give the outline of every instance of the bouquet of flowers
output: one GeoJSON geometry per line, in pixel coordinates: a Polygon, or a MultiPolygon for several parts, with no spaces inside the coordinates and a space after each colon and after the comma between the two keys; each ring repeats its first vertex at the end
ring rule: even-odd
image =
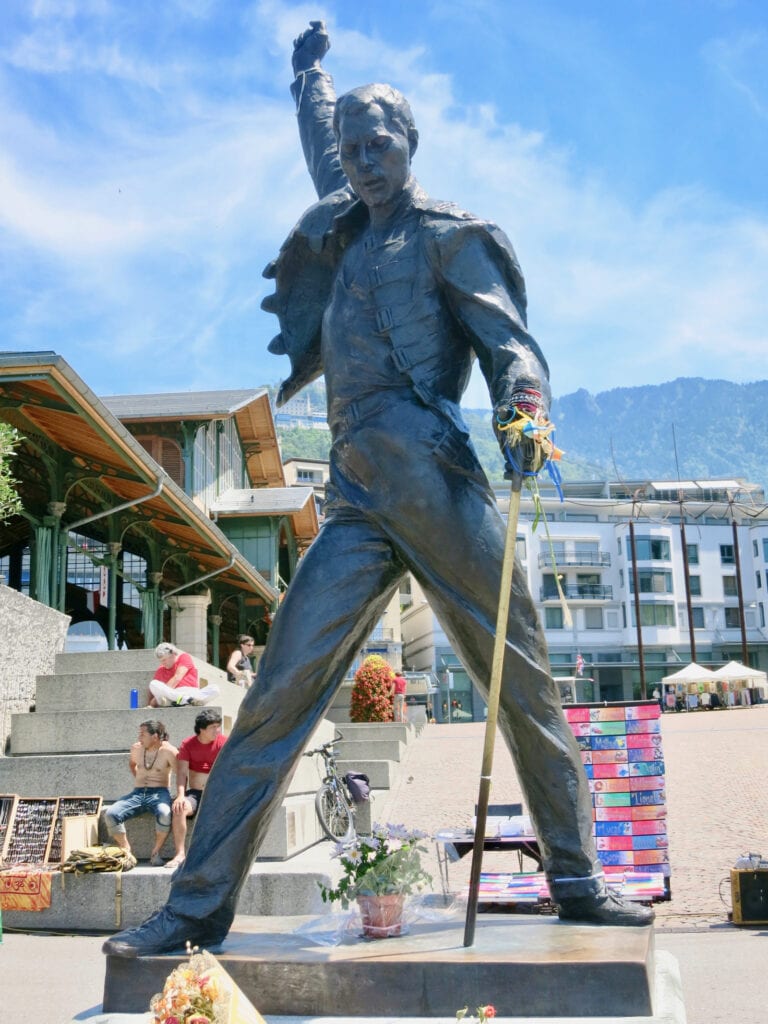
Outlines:
{"type": "Polygon", "coordinates": [[[150,1004],[151,1024],[264,1024],[264,1020],[212,955],[188,944],[189,961],[174,969],[166,980],[162,992],[153,997],[150,1004]]]}
{"type": "Polygon", "coordinates": [[[332,856],[339,858],[345,873],[335,887],[320,886],[324,902],[340,901],[345,910],[357,897],[381,896],[397,894],[408,895],[422,888],[431,881],[431,877],[421,866],[421,854],[427,851],[422,842],[428,835],[418,830],[410,830],[401,825],[374,824],[371,836],[359,836],[350,843],[338,843],[332,856]]]}

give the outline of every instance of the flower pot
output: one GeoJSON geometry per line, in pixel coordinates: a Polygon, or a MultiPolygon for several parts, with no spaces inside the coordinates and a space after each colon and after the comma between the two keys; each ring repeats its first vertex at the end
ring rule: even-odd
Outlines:
{"type": "Polygon", "coordinates": [[[379,896],[357,896],[357,902],[362,918],[363,936],[370,938],[383,938],[399,936],[402,930],[402,923],[403,907],[405,898],[403,894],[392,894],[379,896]]]}

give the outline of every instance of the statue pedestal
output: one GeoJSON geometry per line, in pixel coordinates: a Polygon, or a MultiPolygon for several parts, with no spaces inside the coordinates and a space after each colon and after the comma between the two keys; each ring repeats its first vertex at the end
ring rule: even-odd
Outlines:
{"type": "MultiPolygon", "coordinates": [[[[653,928],[607,928],[560,922],[555,918],[482,915],[478,919],[473,947],[463,948],[463,923],[416,924],[404,937],[372,941],[354,938],[336,946],[316,945],[293,931],[308,918],[238,917],[225,943],[214,953],[261,1014],[309,1017],[453,1017],[459,1007],[493,1003],[500,1017],[577,1018],[654,1018],[655,966],[653,928]]],[[[181,954],[138,958],[107,957],[104,1012],[138,1013],[147,1009],[151,995],[160,991],[169,972],[185,958],[181,954]]]]}

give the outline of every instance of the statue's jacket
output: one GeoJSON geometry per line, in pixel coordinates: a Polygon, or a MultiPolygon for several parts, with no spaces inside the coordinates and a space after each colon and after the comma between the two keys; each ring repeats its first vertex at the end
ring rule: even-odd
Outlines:
{"type": "MultiPolygon", "coordinates": [[[[538,382],[548,399],[548,370],[543,355],[527,330],[525,284],[512,245],[501,229],[450,204],[429,199],[412,177],[406,186],[408,222],[416,228],[404,229],[393,243],[366,253],[368,277],[377,333],[390,341],[395,372],[408,379],[417,397],[428,406],[438,408],[465,432],[458,407],[467,384],[475,354],[478,358],[495,407],[503,406],[519,377],[538,382]]],[[[303,107],[299,98],[299,121],[308,164],[321,199],[304,213],[264,275],[275,280],[276,292],[264,300],[261,307],[279,316],[280,332],[268,346],[271,352],[290,356],[292,372],[279,391],[278,404],[282,404],[323,373],[323,319],[346,248],[369,232],[369,211],[348,186],[336,156],[335,139],[329,136],[332,84],[325,74],[314,76],[303,107]]]]}

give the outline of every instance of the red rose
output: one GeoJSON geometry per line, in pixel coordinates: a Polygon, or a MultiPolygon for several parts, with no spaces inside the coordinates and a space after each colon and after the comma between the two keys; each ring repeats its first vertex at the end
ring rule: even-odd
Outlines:
{"type": "Polygon", "coordinates": [[[490,1004],[484,1007],[484,1013],[486,1018],[490,1019],[496,1017],[496,1011],[494,1006],[490,1004]]]}

